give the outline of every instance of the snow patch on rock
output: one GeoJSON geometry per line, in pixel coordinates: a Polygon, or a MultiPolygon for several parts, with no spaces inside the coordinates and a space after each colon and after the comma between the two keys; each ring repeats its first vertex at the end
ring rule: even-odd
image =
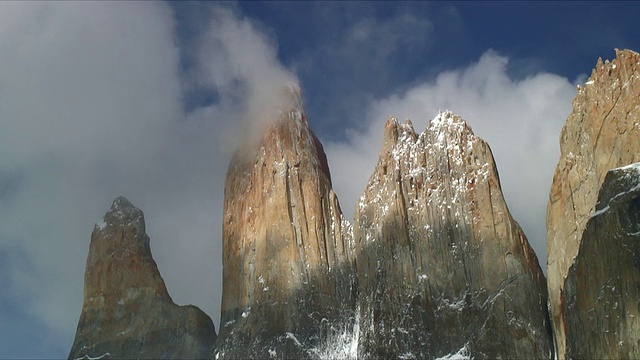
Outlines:
{"type": "Polygon", "coordinates": [[[434,360],[469,360],[473,359],[468,348],[468,343],[467,343],[455,353],[451,353],[443,357],[437,358],[434,360]]]}
{"type": "Polygon", "coordinates": [[[103,230],[107,227],[108,224],[106,223],[104,219],[102,219],[94,225],[98,228],[98,230],[102,231],[103,230]]]}
{"type": "Polygon", "coordinates": [[[112,355],[108,352],[96,357],[92,357],[86,354],[82,357],[75,358],[74,360],[98,360],[107,358],[111,356],[112,355]]]}

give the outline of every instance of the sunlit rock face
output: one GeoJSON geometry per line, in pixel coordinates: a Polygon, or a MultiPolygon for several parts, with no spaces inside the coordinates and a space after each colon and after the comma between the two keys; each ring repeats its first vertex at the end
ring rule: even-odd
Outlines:
{"type": "Polygon", "coordinates": [[[357,208],[353,227],[356,246],[356,269],[359,288],[359,354],[367,358],[431,358],[453,356],[479,358],[550,358],[553,354],[544,277],[536,257],[518,224],[512,219],[503,197],[497,172],[489,146],[475,135],[459,116],[446,112],[438,115],[423,133],[416,134],[410,122],[401,125],[393,118],[386,123],[383,147],[376,167],[357,208]]]}
{"type": "Polygon", "coordinates": [[[264,125],[261,133],[248,139],[240,145],[229,166],[225,187],[223,234],[223,293],[220,336],[217,343],[215,356],[219,358],[263,358],[272,357],[299,358],[317,355],[328,336],[340,326],[353,326],[356,288],[354,282],[351,250],[352,244],[350,226],[343,216],[335,194],[332,189],[326,156],[320,143],[308,126],[297,91],[293,89],[276,113],[273,120],[264,125]]]}
{"type": "Polygon", "coordinates": [[[214,326],[210,318],[195,306],[177,306],[171,299],[151,254],[149,239],[146,233],[143,212],[123,197],[119,197],[114,202],[101,223],[96,226],[92,234],[85,274],[83,307],[69,358],[141,358],[157,359],[182,358],[209,358],[216,336],[214,326]]]}
{"type": "Polygon", "coordinates": [[[240,145],[229,166],[225,188],[223,235],[223,294],[221,328],[214,354],[216,358],[427,358],[452,356],[482,358],[550,358],[553,354],[545,281],[536,257],[517,223],[512,219],[503,198],[495,164],[487,143],[476,137],[466,123],[450,112],[440,114],[423,134],[416,135],[410,123],[400,125],[393,119],[387,122],[380,159],[357,207],[353,227],[343,218],[331,181],[323,148],[308,127],[297,92],[293,91],[272,119],[240,145]]]}
{"type": "Polygon", "coordinates": [[[600,59],[584,87],[579,87],[577,95],[573,102],[573,109],[562,131],[560,141],[561,156],[554,175],[547,212],[547,247],[548,259],[547,270],[550,307],[559,358],[565,358],[565,331],[567,326],[562,309],[562,292],[569,269],[578,252],[587,223],[594,212],[599,191],[609,170],[640,161],[640,55],[630,50],[616,51],[616,59],[604,62],[600,59]]]}
{"type": "Polygon", "coordinates": [[[640,162],[629,166],[615,169],[608,172],[600,190],[594,211],[588,219],[580,241],[578,252],[570,267],[565,281],[561,300],[566,337],[566,358],[603,359],[607,358],[624,359],[640,359],[640,180],[640,162]]]}

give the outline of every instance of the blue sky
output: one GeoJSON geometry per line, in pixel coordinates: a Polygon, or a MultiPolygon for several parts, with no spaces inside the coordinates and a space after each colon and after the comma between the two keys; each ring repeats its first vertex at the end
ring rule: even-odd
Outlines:
{"type": "Polygon", "coordinates": [[[272,104],[273,94],[282,84],[299,83],[310,125],[325,144],[335,188],[348,219],[374,167],[382,135],[382,125],[388,117],[410,118],[419,132],[438,111],[448,109],[461,115],[492,147],[508,205],[529,238],[544,268],[546,260],[544,219],[549,186],[558,156],[558,134],[570,110],[577,84],[584,83],[598,57],[613,58],[613,48],[640,50],[639,5],[632,2],[490,2],[433,3],[259,2],[233,3],[93,2],[0,2],[0,287],[0,358],[64,358],[68,355],[82,305],[83,274],[91,232],[116,197],[122,194],[145,212],[152,250],[174,302],[197,305],[219,322],[221,270],[220,241],[224,176],[230,156],[240,135],[272,104]]]}

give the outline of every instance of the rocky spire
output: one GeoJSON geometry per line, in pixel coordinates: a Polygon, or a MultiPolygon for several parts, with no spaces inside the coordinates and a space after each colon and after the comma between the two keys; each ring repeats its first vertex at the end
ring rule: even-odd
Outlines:
{"type": "Polygon", "coordinates": [[[263,126],[260,136],[248,139],[239,147],[230,164],[226,178],[223,229],[223,292],[220,336],[216,346],[218,358],[304,357],[317,347],[327,330],[327,324],[343,321],[353,316],[353,279],[351,275],[350,232],[333,191],[325,154],[320,143],[308,126],[297,91],[291,91],[289,99],[277,110],[278,118],[263,126]]]}
{"type": "Polygon", "coordinates": [[[82,358],[208,358],[216,336],[214,326],[210,318],[195,306],[179,306],[173,303],[152,257],[148,237],[146,233],[143,212],[123,197],[118,197],[100,223],[95,226],[92,234],[85,274],[83,306],[74,342],[69,355],[69,359],[82,358]]]}
{"type": "Polygon", "coordinates": [[[553,355],[544,278],[536,257],[519,226],[511,217],[502,195],[497,171],[488,145],[476,136],[459,116],[446,112],[438,115],[424,132],[417,136],[410,122],[400,124],[392,118],[385,125],[384,143],[378,163],[357,208],[354,226],[357,277],[359,286],[360,355],[376,358],[431,358],[455,355],[488,358],[548,358],[553,355]]]}
{"type": "Polygon", "coordinates": [[[547,245],[548,261],[547,268],[550,305],[559,358],[565,358],[565,332],[566,326],[561,301],[564,283],[570,266],[577,254],[586,224],[595,210],[597,197],[607,173],[611,169],[640,161],[640,54],[628,50],[616,51],[616,60],[603,62],[600,58],[584,87],[579,87],[577,95],[573,102],[573,109],[562,130],[560,141],[561,155],[553,179],[547,211],[547,245]]]}

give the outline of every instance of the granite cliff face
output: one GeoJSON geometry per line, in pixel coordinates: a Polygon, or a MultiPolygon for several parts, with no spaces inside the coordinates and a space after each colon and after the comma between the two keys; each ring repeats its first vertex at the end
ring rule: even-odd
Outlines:
{"type": "Polygon", "coordinates": [[[566,329],[568,325],[563,312],[562,295],[566,277],[582,241],[595,235],[583,236],[587,223],[596,209],[598,190],[603,193],[602,185],[608,170],[640,161],[640,55],[630,50],[616,51],[616,59],[610,62],[599,60],[585,86],[580,88],[573,104],[573,109],[562,131],[560,140],[561,156],[554,175],[547,212],[548,287],[551,313],[559,358],[565,358],[566,329]]]}
{"type": "Polygon", "coordinates": [[[566,336],[566,358],[602,359],[606,358],[629,359],[640,358],[640,285],[640,162],[625,167],[614,169],[608,172],[600,190],[595,210],[587,221],[580,243],[578,253],[568,271],[562,294],[562,302],[566,336]]]}
{"type": "Polygon", "coordinates": [[[356,211],[354,228],[344,219],[333,191],[323,149],[309,128],[296,95],[256,143],[243,143],[231,162],[225,187],[224,250],[224,281],[221,330],[216,347],[217,358],[273,357],[380,358],[392,357],[419,358],[459,354],[477,357],[551,357],[553,352],[544,278],[534,253],[516,222],[512,219],[502,197],[497,173],[488,145],[474,135],[464,121],[452,113],[441,113],[424,133],[417,136],[410,124],[387,123],[381,157],[356,211]]]}
{"type": "Polygon", "coordinates": [[[119,197],[114,202],[101,223],[94,228],[86,265],[83,306],[74,342],[68,358],[147,358],[151,359],[182,358],[209,358],[216,336],[214,326],[210,318],[195,306],[179,306],[174,303],[168,293],[163,280],[151,255],[148,237],[146,233],[143,213],[123,197],[119,197]]]}
{"type": "Polygon", "coordinates": [[[458,355],[476,358],[551,358],[553,353],[544,277],[536,257],[519,226],[511,217],[503,198],[496,168],[488,145],[476,136],[462,119],[448,111],[438,115],[424,132],[417,136],[410,122],[400,124],[392,118],[385,125],[384,143],[378,163],[356,210],[354,233],[356,245],[356,269],[359,288],[359,311],[360,327],[359,354],[373,358],[432,358],[458,355]]]}
{"type": "Polygon", "coordinates": [[[231,161],[226,179],[223,228],[223,293],[220,336],[216,345],[216,358],[310,357],[319,350],[332,328],[343,323],[353,323],[355,290],[352,273],[351,236],[350,226],[343,216],[331,183],[326,157],[319,141],[310,130],[301,106],[297,90],[293,90],[261,135],[242,144],[231,161]]]}

